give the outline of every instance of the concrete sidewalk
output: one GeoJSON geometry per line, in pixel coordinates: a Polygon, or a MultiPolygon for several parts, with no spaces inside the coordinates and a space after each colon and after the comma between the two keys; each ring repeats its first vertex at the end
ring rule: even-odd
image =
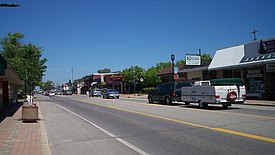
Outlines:
{"type": "MultiPolygon", "coordinates": [[[[0,124],[0,155],[46,155],[51,154],[49,147],[46,133],[44,124],[41,113],[39,108],[39,118],[40,118],[37,122],[31,123],[26,123],[22,122],[22,103],[18,110],[11,116],[6,117],[0,124]]],[[[1,113],[4,110],[8,110],[13,107],[7,107],[6,109],[2,109],[1,113]]],[[[35,103],[39,106],[38,102],[35,103]]]]}

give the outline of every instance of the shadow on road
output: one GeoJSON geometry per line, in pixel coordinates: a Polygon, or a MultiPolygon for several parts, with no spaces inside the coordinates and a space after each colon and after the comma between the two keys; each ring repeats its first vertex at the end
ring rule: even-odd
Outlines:
{"type": "Polygon", "coordinates": [[[2,109],[0,111],[0,123],[7,117],[12,117],[16,112],[23,104],[23,102],[19,102],[17,103],[11,104],[6,106],[2,109]]]}
{"type": "MultiPolygon", "coordinates": [[[[200,109],[198,105],[196,104],[185,105],[184,103],[178,103],[166,104],[159,102],[150,103],[146,102],[149,104],[156,104],[169,106],[178,107],[185,108],[196,109],[200,109]]],[[[224,108],[220,105],[211,105],[211,104],[206,107],[202,109],[207,110],[231,110],[242,109],[240,108],[232,107],[234,106],[233,104],[231,108],[229,105],[229,107],[225,109],[226,108],[224,108]]]]}

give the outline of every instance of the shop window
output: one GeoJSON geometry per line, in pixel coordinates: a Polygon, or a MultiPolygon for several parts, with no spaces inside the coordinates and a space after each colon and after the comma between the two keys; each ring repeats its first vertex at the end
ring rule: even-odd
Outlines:
{"type": "Polygon", "coordinates": [[[233,70],[233,77],[236,78],[241,78],[241,71],[239,70],[233,70]]]}
{"type": "Polygon", "coordinates": [[[232,70],[224,70],[224,78],[232,78],[232,70]]]}

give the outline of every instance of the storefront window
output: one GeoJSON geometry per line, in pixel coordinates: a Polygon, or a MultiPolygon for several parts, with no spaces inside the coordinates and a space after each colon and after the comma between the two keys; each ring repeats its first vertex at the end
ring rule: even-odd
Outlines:
{"type": "Polygon", "coordinates": [[[246,80],[247,92],[247,96],[250,97],[263,98],[265,92],[264,85],[264,75],[263,68],[250,68],[252,69],[247,69],[245,72],[246,76],[246,80]]]}

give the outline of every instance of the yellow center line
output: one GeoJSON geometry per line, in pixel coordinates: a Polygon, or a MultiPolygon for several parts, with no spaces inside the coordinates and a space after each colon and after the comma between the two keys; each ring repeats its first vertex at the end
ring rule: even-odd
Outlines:
{"type": "MultiPolygon", "coordinates": [[[[215,111],[200,109],[190,109],[190,108],[187,110],[200,111],[214,113],[219,113],[231,115],[236,115],[241,116],[252,117],[257,118],[270,119],[275,120],[275,117],[263,116],[258,115],[246,114],[237,113],[229,112],[219,111],[215,111]]],[[[160,106],[172,108],[178,108],[178,106],[161,105],[159,104],[150,104],[146,103],[134,102],[130,101],[131,104],[139,104],[149,106],[160,106]]]]}
{"type": "Polygon", "coordinates": [[[150,114],[142,112],[126,109],[114,106],[109,105],[105,105],[96,103],[94,103],[87,101],[75,99],[72,99],[78,101],[95,105],[103,107],[105,107],[122,111],[133,113],[137,114],[154,118],[156,118],[160,119],[174,122],[187,125],[193,126],[197,127],[211,130],[216,131],[222,132],[225,133],[239,136],[248,138],[255,139],[267,142],[274,143],[275,143],[275,139],[261,136],[250,134],[242,132],[232,130],[221,128],[211,127],[203,125],[193,123],[179,120],[165,117],[152,114],[150,114]]]}

